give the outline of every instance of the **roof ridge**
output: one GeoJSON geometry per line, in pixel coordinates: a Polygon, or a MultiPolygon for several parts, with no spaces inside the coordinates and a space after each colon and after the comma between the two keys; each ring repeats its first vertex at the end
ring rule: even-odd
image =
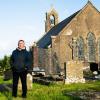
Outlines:
{"type": "MultiPolygon", "coordinates": [[[[98,13],[100,13],[96,8],[91,2],[90,0],[88,0],[88,1],[85,6],[81,9],[79,11],[74,18],[80,15],[85,8],[90,4],[94,9],[96,9],[98,13]]],[[[70,25],[71,20],[69,23],[70,25]]],[[[72,20],[73,20],[73,19],[72,18],[72,20]]],[[[67,26],[68,26],[68,25],[67,24],[67,26]]],[[[63,30],[62,29],[62,31],[63,31],[63,30]]]]}
{"type": "Polygon", "coordinates": [[[84,9],[89,5],[92,5],[90,6],[94,7],[94,9],[96,9],[98,13],[100,13],[96,8],[97,7],[93,6],[93,5],[89,0],[87,3],[83,8],[72,14],[68,17],[60,22],[52,28],[45,34],[44,33],[43,37],[39,38],[41,39],[37,41],[37,45],[41,48],[46,48],[49,44],[50,46],[51,40],[51,36],[53,36],[58,35],[62,30],[63,32],[63,30],[67,24],[67,26],[68,26],[74,18],[81,14],[84,9]]]}
{"type": "Polygon", "coordinates": [[[90,0],[88,0],[88,1],[84,7],[83,6],[82,10],[85,9],[86,5],[87,7],[89,3],[92,7],[94,7],[100,14],[100,12],[94,5],[90,0]]]}

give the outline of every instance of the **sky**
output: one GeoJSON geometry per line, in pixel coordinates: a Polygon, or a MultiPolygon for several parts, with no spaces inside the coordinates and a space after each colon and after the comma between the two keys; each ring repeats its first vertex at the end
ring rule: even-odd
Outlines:
{"type": "MultiPolygon", "coordinates": [[[[16,50],[18,40],[22,39],[25,40],[27,49],[29,49],[29,46],[32,46],[33,43],[39,40],[44,33],[45,35],[45,23],[44,25],[45,17],[45,13],[49,11],[50,11],[51,5],[55,8],[58,13],[59,17],[59,22],[63,20],[75,12],[79,10],[85,6],[88,0],[0,0],[0,58],[3,58],[5,54],[6,55],[10,56],[12,52],[15,48],[16,50]]],[[[100,0],[90,0],[96,8],[100,11],[100,0]]]]}

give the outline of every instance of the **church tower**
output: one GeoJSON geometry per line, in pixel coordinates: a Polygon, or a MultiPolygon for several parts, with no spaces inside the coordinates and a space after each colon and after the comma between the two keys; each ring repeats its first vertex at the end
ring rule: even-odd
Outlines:
{"type": "Polygon", "coordinates": [[[46,16],[45,27],[45,31],[46,33],[53,27],[57,24],[58,24],[58,14],[54,8],[50,8],[52,9],[48,12],[46,12],[46,16]]]}

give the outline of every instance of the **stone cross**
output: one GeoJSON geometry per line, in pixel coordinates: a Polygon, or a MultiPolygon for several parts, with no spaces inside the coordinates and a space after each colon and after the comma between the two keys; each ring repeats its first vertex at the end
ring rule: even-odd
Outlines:
{"type": "Polygon", "coordinates": [[[77,38],[75,37],[73,38],[72,39],[72,40],[69,44],[70,48],[72,49],[72,58],[73,60],[77,60],[77,38]]]}

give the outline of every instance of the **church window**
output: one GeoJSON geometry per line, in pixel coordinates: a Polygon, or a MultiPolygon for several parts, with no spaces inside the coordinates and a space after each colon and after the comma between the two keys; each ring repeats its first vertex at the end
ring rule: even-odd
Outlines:
{"type": "Polygon", "coordinates": [[[50,22],[51,26],[54,26],[55,24],[55,19],[54,15],[51,15],[50,18],[50,22]]]}
{"type": "Polygon", "coordinates": [[[88,61],[90,62],[94,62],[95,60],[95,48],[96,50],[95,45],[95,38],[94,34],[90,32],[87,37],[88,49],[88,61]]]}

